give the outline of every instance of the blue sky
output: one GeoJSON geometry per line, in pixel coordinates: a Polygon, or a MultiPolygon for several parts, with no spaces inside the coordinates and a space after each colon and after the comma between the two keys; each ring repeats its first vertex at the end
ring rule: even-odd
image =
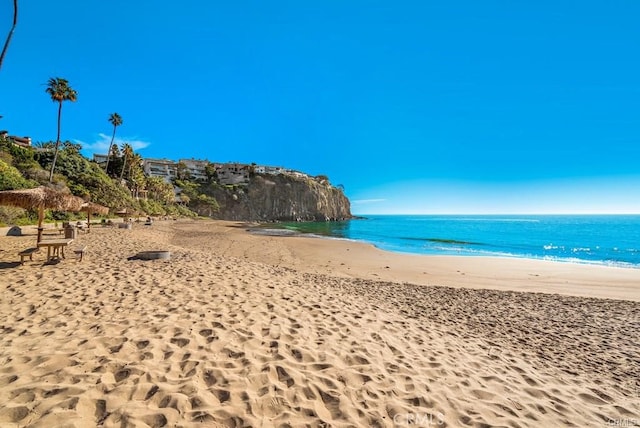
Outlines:
{"type": "MultiPolygon", "coordinates": [[[[277,165],[328,176],[334,184],[343,184],[355,213],[640,213],[640,34],[638,1],[361,1],[357,0],[220,2],[187,0],[181,3],[145,0],[103,2],[68,0],[62,2],[22,1],[18,25],[0,73],[0,128],[41,141],[56,139],[56,108],[44,91],[48,77],[66,77],[79,94],[78,101],[63,106],[62,138],[83,143],[85,155],[105,151],[112,131],[107,119],[111,112],[119,112],[125,122],[118,130],[118,142],[130,141],[144,157],[192,158],[277,165]]],[[[0,38],[11,25],[12,1],[0,4],[0,38]]]]}

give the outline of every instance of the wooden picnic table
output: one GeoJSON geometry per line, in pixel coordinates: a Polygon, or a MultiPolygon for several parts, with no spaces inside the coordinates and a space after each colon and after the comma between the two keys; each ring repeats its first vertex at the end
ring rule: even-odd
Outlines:
{"type": "Polygon", "coordinates": [[[39,247],[47,247],[47,262],[55,258],[65,258],[64,252],[64,248],[74,241],[70,238],[62,238],[60,239],[44,240],[39,242],[37,245],[39,247]]]}

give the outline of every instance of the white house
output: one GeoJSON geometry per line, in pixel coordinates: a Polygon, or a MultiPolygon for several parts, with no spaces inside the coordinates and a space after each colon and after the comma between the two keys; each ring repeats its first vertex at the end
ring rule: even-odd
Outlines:
{"type": "Polygon", "coordinates": [[[254,167],[254,171],[259,174],[268,174],[277,175],[282,173],[286,170],[284,168],[275,166],[258,165],[254,167]]]}
{"type": "Polygon", "coordinates": [[[101,166],[104,166],[107,161],[107,155],[99,154],[95,154],[94,152],[93,156],[93,160],[101,166]]]}
{"type": "Polygon", "coordinates": [[[183,163],[187,168],[192,178],[194,179],[203,181],[207,179],[205,167],[210,163],[206,160],[198,160],[191,158],[193,159],[180,159],[178,163],[183,163]]]}
{"type": "Polygon", "coordinates": [[[153,159],[149,158],[143,160],[143,168],[146,175],[153,177],[159,177],[163,178],[167,182],[171,182],[171,180],[175,178],[177,174],[177,164],[173,161],[165,159],[153,159]]]}

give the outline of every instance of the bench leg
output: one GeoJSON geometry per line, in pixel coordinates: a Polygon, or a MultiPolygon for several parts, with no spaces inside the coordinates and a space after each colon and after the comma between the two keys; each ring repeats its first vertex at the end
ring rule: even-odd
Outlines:
{"type": "Polygon", "coordinates": [[[25,258],[28,257],[30,261],[33,261],[33,253],[29,253],[31,254],[21,254],[20,256],[21,260],[20,261],[21,265],[23,265],[25,261],[25,258]]]}

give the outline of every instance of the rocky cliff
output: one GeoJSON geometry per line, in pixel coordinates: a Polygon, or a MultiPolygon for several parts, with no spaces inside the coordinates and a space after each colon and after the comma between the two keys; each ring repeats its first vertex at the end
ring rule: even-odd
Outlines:
{"type": "Polygon", "coordinates": [[[325,182],[321,182],[310,178],[300,178],[284,175],[264,175],[258,174],[252,177],[248,186],[222,187],[218,186],[208,189],[207,193],[214,197],[218,202],[220,209],[218,213],[213,214],[214,218],[229,220],[256,221],[331,221],[348,219],[352,217],[350,210],[350,202],[341,190],[325,182]]]}

